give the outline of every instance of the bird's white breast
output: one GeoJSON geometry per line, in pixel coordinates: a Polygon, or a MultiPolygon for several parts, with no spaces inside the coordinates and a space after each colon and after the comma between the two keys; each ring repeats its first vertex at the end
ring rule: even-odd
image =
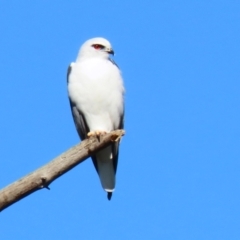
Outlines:
{"type": "Polygon", "coordinates": [[[121,116],[123,112],[123,96],[124,90],[122,78],[119,70],[113,63],[106,59],[96,58],[91,58],[87,59],[83,59],[71,65],[72,69],[69,77],[68,90],[70,99],[76,104],[78,109],[84,114],[88,125],[91,131],[98,130],[109,131],[118,128],[121,116]]]}

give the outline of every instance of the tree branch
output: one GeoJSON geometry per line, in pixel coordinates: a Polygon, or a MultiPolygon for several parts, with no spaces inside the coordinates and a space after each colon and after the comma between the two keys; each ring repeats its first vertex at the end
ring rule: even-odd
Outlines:
{"type": "Polygon", "coordinates": [[[118,141],[124,134],[124,130],[117,130],[109,133],[105,135],[100,137],[100,140],[96,137],[91,137],[83,141],[79,144],[73,147],[56,158],[44,166],[27,175],[13,183],[4,188],[0,192],[0,211],[1,211],[18,201],[34,192],[43,188],[49,188],[50,183],[77,165],[82,162],[90,156],[101,149],[109,145],[114,141],[118,141]]]}

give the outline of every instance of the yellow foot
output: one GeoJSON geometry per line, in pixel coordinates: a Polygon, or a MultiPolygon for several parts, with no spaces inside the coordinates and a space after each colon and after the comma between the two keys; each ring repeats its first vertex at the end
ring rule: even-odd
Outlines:
{"type": "Polygon", "coordinates": [[[86,135],[89,137],[95,136],[99,137],[106,134],[106,132],[104,131],[91,131],[86,135]]]}

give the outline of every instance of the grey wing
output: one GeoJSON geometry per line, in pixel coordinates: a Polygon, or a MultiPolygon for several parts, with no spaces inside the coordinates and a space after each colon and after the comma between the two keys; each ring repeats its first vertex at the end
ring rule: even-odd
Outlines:
{"type": "MultiPolygon", "coordinates": [[[[120,142],[119,141],[113,144],[112,145],[113,162],[114,170],[116,175],[118,161],[119,147],[120,142]]],[[[124,127],[124,111],[123,114],[121,116],[120,123],[118,129],[123,129],[124,127]]],[[[109,58],[109,61],[119,69],[119,67],[113,59],[109,58]]]]}
{"type": "Polygon", "coordinates": [[[73,102],[69,99],[70,101],[70,105],[72,113],[72,114],[77,131],[82,141],[83,140],[87,138],[87,134],[89,131],[89,129],[85,119],[83,113],[81,113],[73,102]]]}
{"type": "MultiPolygon", "coordinates": [[[[87,138],[87,133],[89,132],[89,128],[86,122],[84,115],[81,111],[82,110],[78,109],[76,105],[75,106],[74,101],[73,103],[69,97],[70,105],[74,122],[78,133],[82,141],[83,140],[87,138]]],[[[71,73],[71,66],[68,67],[67,76],[67,81],[68,83],[69,76],[71,73]]]]}
{"type": "MultiPolygon", "coordinates": [[[[114,170],[116,175],[118,161],[119,147],[120,142],[119,141],[113,144],[112,145],[113,162],[114,170]]],[[[120,122],[118,129],[123,129],[124,127],[124,112],[121,117],[120,122]]],[[[113,59],[109,58],[109,61],[119,69],[119,67],[113,59]]]]}
{"type": "MultiPolygon", "coordinates": [[[[116,175],[118,160],[119,150],[119,146],[120,142],[119,140],[118,142],[116,142],[113,144],[112,145],[113,162],[114,170],[116,175]]],[[[121,117],[120,123],[118,129],[123,129],[124,127],[124,112],[121,117]]]]}

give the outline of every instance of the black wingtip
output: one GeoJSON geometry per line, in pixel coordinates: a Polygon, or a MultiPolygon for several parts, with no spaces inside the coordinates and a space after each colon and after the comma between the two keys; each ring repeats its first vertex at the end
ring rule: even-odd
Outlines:
{"type": "Polygon", "coordinates": [[[108,200],[110,201],[112,196],[112,192],[108,192],[107,195],[108,200]]]}

